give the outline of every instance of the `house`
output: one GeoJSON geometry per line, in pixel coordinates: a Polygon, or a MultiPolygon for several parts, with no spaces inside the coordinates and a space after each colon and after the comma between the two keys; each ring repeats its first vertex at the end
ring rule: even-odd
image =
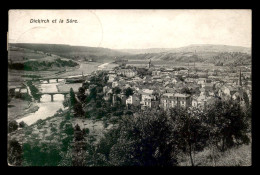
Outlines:
{"type": "Polygon", "coordinates": [[[205,83],[206,82],[206,78],[200,78],[197,80],[197,84],[201,85],[205,83]]]}
{"type": "Polygon", "coordinates": [[[141,100],[140,104],[142,105],[142,108],[149,107],[147,108],[151,108],[159,106],[158,98],[153,94],[154,92],[154,90],[146,89],[142,89],[144,90],[139,91],[141,90],[137,91],[139,92],[140,95],[141,93],[141,100]]]}
{"type": "Polygon", "coordinates": [[[108,86],[104,86],[103,88],[103,92],[104,94],[108,92],[109,88],[108,86]]]}
{"type": "Polygon", "coordinates": [[[123,93],[119,94],[118,96],[121,100],[121,104],[126,105],[126,99],[127,99],[125,94],[121,94],[123,93]]]}
{"type": "Polygon", "coordinates": [[[175,84],[179,81],[175,78],[173,78],[172,81],[173,84],[175,84]]]}
{"type": "Polygon", "coordinates": [[[161,73],[161,71],[157,70],[153,71],[152,72],[152,76],[159,76],[161,73]]]}
{"type": "Polygon", "coordinates": [[[27,88],[22,88],[20,91],[21,95],[29,94],[28,93],[28,92],[27,88]]]}
{"type": "Polygon", "coordinates": [[[15,96],[19,96],[20,94],[20,88],[15,88],[15,92],[14,90],[15,94],[15,96]]]}
{"type": "Polygon", "coordinates": [[[116,76],[115,74],[109,74],[108,77],[109,78],[108,81],[110,83],[114,81],[116,76]]]}
{"type": "Polygon", "coordinates": [[[179,73],[183,75],[187,75],[188,74],[188,70],[180,70],[179,73]]]}
{"type": "Polygon", "coordinates": [[[222,97],[227,96],[231,96],[229,88],[225,86],[223,86],[219,88],[218,92],[218,96],[222,98],[222,97]]]}
{"type": "Polygon", "coordinates": [[[194,108],[198,107],[198,98],[197,100],[198,96],[193,96],[192,99],[192,107],[196,107],[194,108]]]}
{"type": "Polygon", "coordinates": [[[117,81],[113,82],[112,83],[112,88],[117,87],[119,85],[117,81]]]}
{"type": "Polygon", "coordinates": [[[121,69],[117,71],[117,75],[122,75],[128,77],[135,77],[133,76],[137,75],[137,71],[136,70],[128,69],[121,69]]]}
{"type": "Polygon", "coordinates": [[[191,100],[191,96],[187,94],[183,94],[177,93],[176,94],[170,93],[166,93],[161,96],[161,100],[162,108],[163,106],[164,110],[166,110],[170,108],[177,107],[182,107],[186,108],[191,106],[192,105],[191,102],[192,102],[191,100]]]}
{"type": "Polygon", "coordinates": [[[187,78],[186,77],[185,82],[189,83],[193,83],[195,80],[192,78],[187,78]]]}
{"type": "Polygon", "coordinates": [[[109,89],[105,94],[103,98],[104,98],[105,101],[107,101],[111,98],[112,98],[113,93],[112,90],[113,89],[109,89]]]}
{"type": "Polygon", "coordinates": [[[126,105],[127,105],[130,104],[128,105],[139,106],[140,104],[140,99],[138,95],[135,94],[130,96],[126,99],[126,105]]]}

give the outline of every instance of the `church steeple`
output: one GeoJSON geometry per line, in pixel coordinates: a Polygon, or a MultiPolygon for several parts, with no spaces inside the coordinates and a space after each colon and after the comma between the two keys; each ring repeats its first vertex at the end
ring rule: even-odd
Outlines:
{"type": "Polygon", "coordinates": [[[239,86],[242,86],[242,79],[241,70],[240,68],[239,79],[239,86]]]}

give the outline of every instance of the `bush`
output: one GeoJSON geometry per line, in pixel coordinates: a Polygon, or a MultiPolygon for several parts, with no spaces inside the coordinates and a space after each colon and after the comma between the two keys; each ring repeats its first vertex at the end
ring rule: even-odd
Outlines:
{"type": "Polygon", "coordinates": [[[51,130],[51,132],[56,132],[58,130],[56,128],[52,127],[51,130]]]}
{"type": "Polygon", "coordinates": [[[10,133],[18,129],[18,123],[14,120],[12,121],[10,121],[8,125],[8,132],[10,133]]]}
{"type": "Polygon", "coordinates": [[[11,165],[18,166],[22,164],[22,148],[18,141],[14,140],[10,140],[8,143],[8,163],[11,165]]]}
{"type": "Polygon", "coordinates": [[[248,119],[245,113],[243,112],[239,102],[231,101],[232,100],[224,101],[220,100],[216,102],[214,106],[209,107],[207,111],[207,116],[208,120],[207,122],[210,127],[210,136],[211,134],[210,140],[215,143],[216,143],[216,145],[220,150],[224,151],[229,148],[236,146],[236,145],[247,144],[250,142],[249,138],[247,134],[249,130],[249,124],[248,119]],[[221,143],[221,146],[219,146],[219,143],[221,143]]]}
{"type": "Polygon", "coordinates": [[[87,136],[90,132],[89,128],[84,128],[83,131],[87,136]]]}
{"type": "Polygon", "coordinates": [[[74,129],[72,125],[73,124],[66,124],[65,127],[65,133],[68,135],[73,135],[74,131],[74,129]]]}
{"type": "Polygon", "coordinates": [[[102,150],[106,150],[106,147],[110,147],[110,150],[108,154],[109,156],[110,164],[116,166],[172,166],[177,164],[176,155],[178,150],[176,146],[176,141],[173,136],[173,131],[174,129],[170,123],[168,117],[163,113],[158,113],[148,112],[146,113],[140,113],[140,115],[135,118],[131,117],[123,117],[119,124],[119,128],[112,128],[107,135],[113,134],[115,138],[110,141],[105,139],[101,143],[99,150],[103,152],[102,150]],[[112,140],[115,143],[111,143],[112,140]]]}
{"type": "Polygon", "coordinates": [[[32,130],[33,129],[29,128],[27,130],[26,128],[25,135],[27,135],[27,136],[31,134],[32,134],[32,130]]]}
{"type": "Polygon", "coordinates": [[[36,125],[42,125],[43,121],[44,120],[40,119],[36,121],[36,125]]]}
{"type": "Polygon", "coordinates": [[[19,123],[19,127],[22,128],[29,126],[23,121],[19,123]]]}

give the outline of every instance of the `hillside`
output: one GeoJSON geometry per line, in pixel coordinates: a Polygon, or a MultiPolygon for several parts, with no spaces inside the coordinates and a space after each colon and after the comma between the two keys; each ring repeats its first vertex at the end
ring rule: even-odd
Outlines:
{"type": "Polygon", "coordinates": [[[13,46],[21,48],[30,49],[35,51],[39,51],[56,55],[63,57],[72,59],[77,60],[84,60],[88,61],[89,60],[101,62],[113,60],[116,58],[114,57],[125,55],[130,55],[127,53],[125,53],[117,51],[110,49],[98,47],[73,46],[60,44],[37,44],[17,43],[10,43],[10,46],[13,46]]]}
{"type": "Polygon", "coordinates": [[[63,69],[67,67],[74,67],[79,65],[75,62],[69,59],[63,58],[59,58],[58,56],[50,54],[51,53],[44,53],[40,51],[27,48],[23,48],[11,46],[9,47],[8,62],[8,67],[9,69],[22,70],[32,71],[45,70],[54,70],[63,69]]]}
{"type": "Polygon", "coordinates": [[[139,54],[154,53],[158,53],[165,52],[169,53],[188,52],[229,52],[241,52],[250,54],[251,53],[251,49],[246,47],[237,46],[219,45],[201,44],[202,45],[196,44],[192,45],[186,46],[185,47],[173,48],[159,48],[141,49],[120,49],[116,51],[118,51],[125,52],[133,54],[139,54]]]}
{"type": "Polygon", "coordinates": [[[212,63],[216,65],[237,65],[242,64],[246,65],[251,64],[251,49],[249,48],[237,46],[215,45],[189,45],[189,46],[171,49],[161,49],[157,48],[153,49],[143,49],[137,50],[133,49],[125,50],[121,50],[130,53],[140,53],[138,54],[130,55],[119,58],[133,60],[145,60],[150,59],[154,61],[173,62],[186,62],[184,63],[193,62],[199,62],[212,63]]]}
{"type": "MultiPolygon", "coordinates": [[[[37,58],[41,56],[37,55],[39,51],[43,54],[51,54],[75,60],[89,61],[100,62],[111,62],[117,59],[123,59],[137,61],[150,59],[154,61],[173,62],[182,62],[186,63],[191,62],[198,62],[213,63],[216,65],[234,65],[242,63],[243,64],[251,64],[251,49],[249,48],[237,46],[215,45],[190,45],[185,47],[175,48],[162,48],[140,49],[125,49],[115,50],[106,48],[92,47],[78,46],[74,46],[58,44],[20,44],[10,44],[10,46],[15,47],[22,49],[29,49],[33,52],[30,55],[37,58]]],[[[11,56],[13,54],[11,51],[11,56]]]]}

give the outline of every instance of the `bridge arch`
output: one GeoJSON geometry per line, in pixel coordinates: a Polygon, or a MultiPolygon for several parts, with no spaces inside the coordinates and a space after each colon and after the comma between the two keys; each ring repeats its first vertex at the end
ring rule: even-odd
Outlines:
{"type": "MultiPolygon", "coordinates": [[[[55,102],[54,97],[56,95],[63,95],[64,97],[64,101],[66,98],[66,96],[70,93],[68,92],[42,92],[44,93],[40,93],[38,94],[42,97],[44,95],[50,95],[52,103],[54,100],[55,102]]],[[[39,101],[40,103],[40,100],[39,101]]]]}

